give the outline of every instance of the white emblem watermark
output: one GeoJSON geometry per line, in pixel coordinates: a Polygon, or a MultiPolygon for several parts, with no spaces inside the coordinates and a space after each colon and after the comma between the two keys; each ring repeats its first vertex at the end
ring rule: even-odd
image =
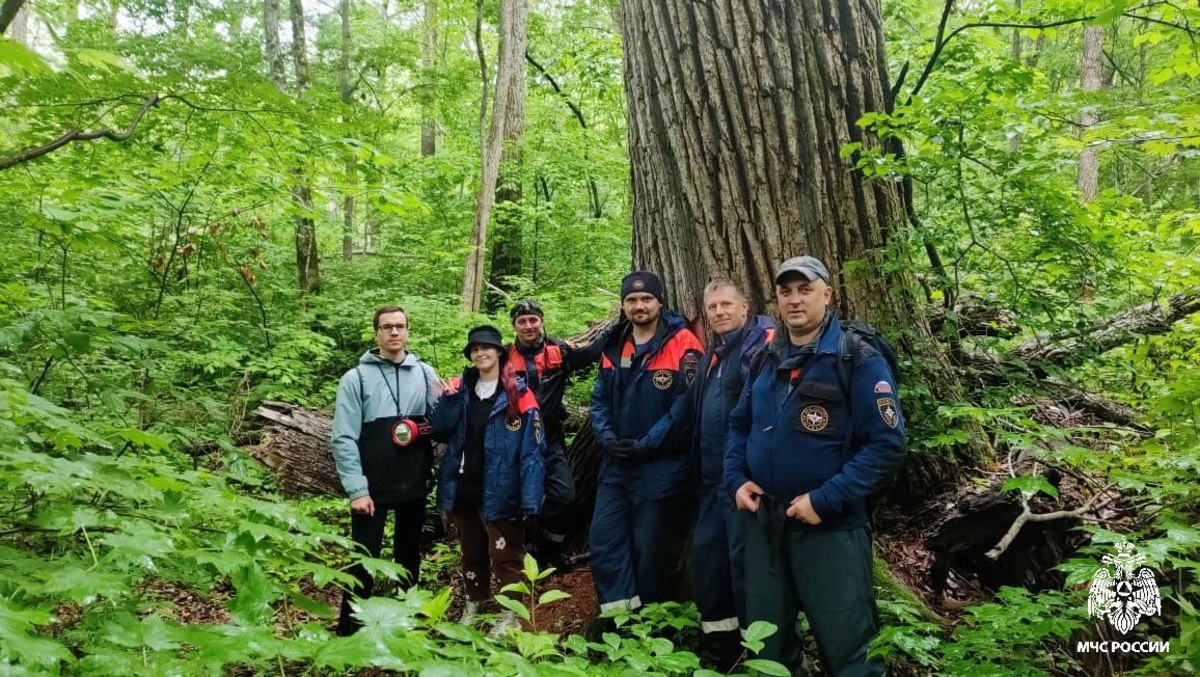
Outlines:
{"type": "MultiPolygon", "coordinates": [[[[1116,554],[1105,554],[1101,560],[1105,564],[1094,573],[1090,586],[1087,611],[1090,618],[1105,618],[1122,635],[1127,634],[1142,618],[1161,614],[1162,606],[1156,578],[1150,568],[1143,566],[1147,556],[1136,552],[1135,547],[1125,540],[1116,544],[1116,554]]],[[[1155,641],[1081,641],[1076,643],[1076,652],[1117,652],[1150,653],[1170,652],[1169,642],[1155,641]]]]}

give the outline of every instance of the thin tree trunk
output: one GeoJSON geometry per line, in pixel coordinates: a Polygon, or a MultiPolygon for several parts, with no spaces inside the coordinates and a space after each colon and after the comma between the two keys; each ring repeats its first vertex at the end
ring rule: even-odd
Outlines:
{"type": "Polygon", "coordinates": [[[424,14],[423,18],[424,28],[422,47],[421,65],[427,90],[422,97],[421,157],[431,157],[436,154],[437,136],[437,128],[432,101],[433,76],[436,72],[438,51],[438,9],[437,0],[425,0],[423,7],[424,14]]]}
{"type": "MultiPolygon", "coordinates": [[[[838,3],[798,0],[767,4],[746,0],[626,0],[623,5],[626,92],[629,99],[629,148],[633,189],[634,260],[664,277],[669,303],[693,317],[699,314],[701,292],[708,279],[727,276],[743,286],[756,310],[765,309],[773,295],[773,268],[785,258],[806,253],[822,258],[834,273],[842,316],[862,317],[884,327],[906,328],[903,345],[939,402],[963,401],[964,393],[943,349],[932,339],[923,299],[908,262],[884,266],[884,250],[906,228],[904,206],[897,181],[870,181],[854,168],[858,153],[843,158],[842,148],[854,142],[869,150],[883,147],[879,137],[856,124],[864,113],[887,110],[887,83],[881,22],[876,1],[848,0],[838,3]]],[[[915,486],[945,479],[955,469],[930,463],[912,469],[930,478],[908,477],[915,486]]],[[[976,428],[963,457],[977,458],[990,450],[976,428]]]]}
{"type": "MultiPolygon", "coordinates": [[[[1021,29],[1013,29],[1010,57],[1014,65],[1019,65],[1021,62],[1023,43],[1024,39],[1021,33],[1021,29]]],[[[1008,142],[1008,153],[1015,153],[1019,150],[1020,144],[1020,136],[1018,132],[1014,131],[1009,133],[1008,142]]],[[[1019,15],[1022,8],[1022,0],[1015,0],[1014,8],[1019,15]]]]}
{"type": "MultiPolygon", "coordinates": [[[[519,169],[521,161],[521,146],[524,129],[524,109],[526,93],[526,84],[524,74],[524,51],[522,47],[518,70],[510,85],[513,89],[506,97],[503,132],[504,139],[501,157],[501,170],[495,196],[496,208],[489,277],[494,288],[503,291],[508,291],[512,287],[507,278],[521,274],[523,257],[523,220],[517,206],[522,198],[521,178],[519,169]]],[[[492,294],[489,309],[494,311],[504,304],[503,294],[492,294]]]]}
{"type": "Polygon", "coordinates": [[[279,92],[287,93],[287,86],[282,51],[280,45],[280,35],[279,0],[264,0],[264,43],[266,60],[272,82],[279,92]]]}
{"type": "MultiPolygon", "coordinates": [[[[1101,90],[1103,78],[1103,45],[1104,29],[1100,26],[1085,26],[1084,31],[1081,64],[1081,86],[1086,98],[1089,93],[1101,90]]],[[[1097,149],[1089,146],[1081,152],[1077,178],[1079,191],[1083,200],[1090,202],[1096,200],[1099,184],[1099,158],[1097,149]]],[[[1082,133],[1086,135],[1088,128],[1096,124],[1099,118],[1094,106],[1088,101],[1081,115],[1080,122],[1082,133]]]]}
{"type": "MultiPolygon", "coordinates": [[[[295,181],[292,191],[297,212],[295,219],[295,243],[298,283],[301,291],[307,293],[317,293],[320,287],[319,264],[311,186],[308,178],[302,169],[298,168],[294,171],[295,181]]],[[[307,57],[305,29],[302,0],[289,0],[292,35],[292,54],[295,73],[297,97],[303,100],[310,81],[307,57]]]]}
{"type": "Polygon", "coordinates": [[[500,0],[500,35],[496,85],[491,128],[482,157],[482,178],[477,197],[475,220],[465,270],[462,294],[462,308],[469,312],[478,311],[482,300],[487,233],[498,179],[505,136],[505,127],[512,98],[524,96],[524,57],[527,41],[527,9],[525,0],[500,0]]]}
{"type": "MultiPolygon", "coordinates": [[[[341,0],[340,6],[341,22],[341,48],[339,56],[338,78],[340,99],[345,108],[343,114],[343,121],[348,122],[352,114],[353,100],[353,89],[350,76],[350,54],[352,49],[351,26],[351,0],[341,0]]],[[[357,162],[356,149],[351,147],[348,151],[345,163],[345,188],[342,207],[343,220],[342,259],[348,264],[353,258],[353,244],[356,222],[356,204],[354,195],[357,183],[357,162]]]]}

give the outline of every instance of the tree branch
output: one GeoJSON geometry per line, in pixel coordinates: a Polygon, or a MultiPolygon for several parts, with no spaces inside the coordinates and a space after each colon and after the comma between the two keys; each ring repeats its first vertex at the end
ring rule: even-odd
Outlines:
{"type": "Polygon", "coordinates": [[[103,138],[116,142],[122,142],[128,140],[132,135],[148,110],[158,104],[161,99],[157,93],[151,95],[143,104],[126,129],[119,132],[109,128],[91,131],[75,130],[67,133],[43,145],[28,149],[6,157],[0,158],[0,171],[48,154],[72,142],[96,140],[103,138]]]}
{"type": "Polygon", "coordinates": [[[526,61],[535,68],[547,81],[553,89],[570,109],[583,129],[587,129],[588,126],[580,109],[575,103],[568,98],[566,94],[555,80],[542,65],[535,60],[527,51],[525,54],[526,61]]]}
{"type": "Polygon", "coordinates": [[[1019,534],[1025,524],[1052,521],[1063,519],[1083,519],[1089,512],[1098,511],[1114,501],[1120,495],[1114,492],[1100,504],[1096,505],[1096,500],[1111,489],[1107,487],[1092,496],[1084,505],[1073,510],[1066,510],[1047,513],[1033,513],[1024,494],[1021,495],[1022,511],[999,542],[985,554],[989,559],[996,560],[1003,554],[1019,534]]]}

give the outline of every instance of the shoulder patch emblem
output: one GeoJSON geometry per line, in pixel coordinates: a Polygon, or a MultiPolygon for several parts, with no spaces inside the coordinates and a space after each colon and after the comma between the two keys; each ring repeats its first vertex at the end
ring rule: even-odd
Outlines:
{"type": "Polygon", "coordinates": [[[819,432],[827,427],[829,423],[829,415],[827,411],[823,406],[817,405],[811,405],[804,408],[800,414],[800,422],[803,428],[811,432],[819,432]]]}
{"type": "Polygon", "coordinates": [[[882,420],[891,428],[896,428],[898,421],[898,413],[895,401],[889,398],[881,398],[877,400],[877,407],[882,420]]]}
{"type": "MultiPolygon", "coordinates": [[[[698,374],[699,358],[697,354],[689,352],[683,358],[682,363],[685,381],[688,386],[693,384],[698,374]]],[[[713,357],[716,357],[714,353],[713,357]]]]}
{"type": "Polygon", "coordinates": [[[670,370],[662,369],[654,372],[652,379],[653,384],[657,389],[665,391],[671,387],[674,381],[674,375],[670,370]]]}
{"type": "Polygon", "coordinates": [[[877,394],[889,394],[893,393],[893,389],[890,383],[886,381],[881,380],[876,383],[874,387],[874,392],[877,394]]]}
{"type": "Polygon", "coordinates": [[[506,420],[506,426],[508,430],[515,432],[521,430],[523,423],[520,417],[506,420]]]}

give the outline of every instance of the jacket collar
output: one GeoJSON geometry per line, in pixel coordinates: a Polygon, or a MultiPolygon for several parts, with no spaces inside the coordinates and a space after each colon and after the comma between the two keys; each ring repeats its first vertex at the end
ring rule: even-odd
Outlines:
{"type": "MultiPolygon", "coordinates": [[[[822,331],[817,341],[816,354],[823,354],[827,353],[836,354],[841,338],[841,328],[835,312],[827,310],[824,320],[822,331]]],[[[775,336],[770,345],[767,349],[777,365],[787,358],[790,345],[790,338],[786,327],[781,322],[777,326],[775,336]]]]}
{"type": "MultiPolygon", "coordinates": [[[[369,350],[360,357],[359,364],[377,364],[387,366],[394,366],[397,364],[381,356],[380,349],[377,347],[369,350]]],[[[398,366],[407,368],[416,366],[420,360],[417,356],[410,351],[406,351],[405,359],[398,366]]]]}

